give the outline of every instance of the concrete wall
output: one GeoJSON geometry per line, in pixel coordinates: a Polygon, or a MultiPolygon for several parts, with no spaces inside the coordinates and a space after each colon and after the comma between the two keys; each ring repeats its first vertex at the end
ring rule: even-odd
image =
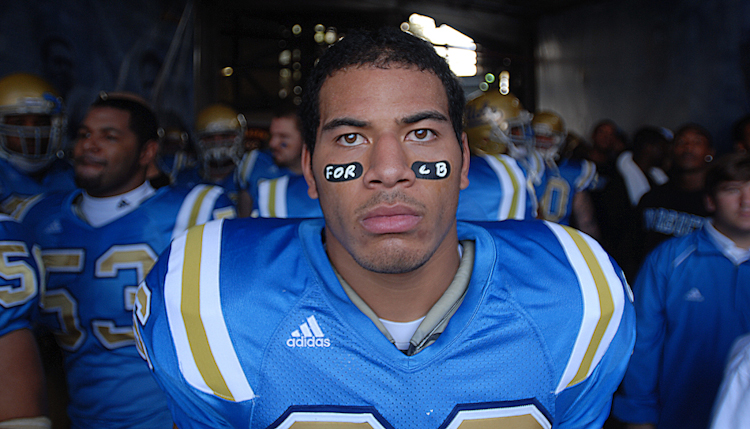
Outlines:
{"type": "Polygon", "coordinates": [[[640,125],[649,124],[674,129],[691,120],[705,126],[712,133],[718,150],[728,150],[731,144],[731,125],[736,118],[749,112],[750,66],[750,2],[737,0],[700,1],[696,0],[626,0],[601,2],[539,20],[537,54],[537,109],[553,109],[563,116],[570,128],[588,137],[595,122],[603,118],[613,119],[631,135],[640,125]]]}

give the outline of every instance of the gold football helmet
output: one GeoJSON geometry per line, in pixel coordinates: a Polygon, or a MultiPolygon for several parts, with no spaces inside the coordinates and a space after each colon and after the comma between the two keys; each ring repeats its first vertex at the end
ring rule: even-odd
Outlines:
{"type": "Polygon", "coordinates": [[[540,111],[533,116],[532,125],[536,150],[546,159],[557,159],[565,141],[567,135],[567,131],[564,122],[560,116],[550,111],[540,111]]]}
{"type": "Polygon", "coordinates": [[[246,128],[246,121],[243,115],[237,112],[232,108],[223,104],[213,104],[200,111],[196,118],[195,129],[199,156],[204,165],[204,172],[225,168],[232,168],[239,163],[243,152],[243,141],[246,128]]]}
{"type": "Polygon", "coordinates": [[[45,80],[35,75],[24,73],[15,73],[0,79],[0,155],[18,169],[29,174],[37,173],[51,164],[62,151],[62,145],[66,122],[62,100],[56,90],[45,80]]]}
{"type": "Polygon", "coordinates": [[[533,140],[531,126],[532,115],[524,109],[519,99],[511,94],[503,95],[497,91],[487,91],[479,94],[470,99],[467,103],[465,111],[466,125],[465,129],[472,151],[476,153],[493,154],[507,153],[514,158],[522,158],[528,155],[530,146],[533,140]]]}

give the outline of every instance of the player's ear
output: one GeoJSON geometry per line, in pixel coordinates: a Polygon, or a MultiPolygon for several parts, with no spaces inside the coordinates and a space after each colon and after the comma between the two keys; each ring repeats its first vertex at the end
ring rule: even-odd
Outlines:
{"type": "Polygon", "coordinates": [[[153,139],[146,142],[141,149],[139,160],[139,164],[143,166],[149,165],[150,163],[154,161],[157,155],[159,147],[158,140],[153,139]]]}
{"type": "Polygon", "coordinates": [[[308,185],[308,195],[313,199],[317,199],[319,196],[315,179],[313,174],[312,167],[312,155],[309,150],[306,144],[304,144],[302,150],[301,165],[305,179],[308,185]]]}
{"type": "Polygon", "coordinates": [[[467,134],[466,133],[462,133],[461,145],[462,155],[461,177],[460,184],[460,189],[464,189],[469,186],[469,182],[468,175],[470,164],[470,150],[469,150],[467,134]]]}

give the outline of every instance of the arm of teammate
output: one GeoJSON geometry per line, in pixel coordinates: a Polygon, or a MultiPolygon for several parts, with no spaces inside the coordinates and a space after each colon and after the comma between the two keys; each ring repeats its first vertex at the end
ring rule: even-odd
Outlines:
{"type": "Polygon", "coordinates": [[[17,329],[0,337],[0,378],[3,386],[0,390],[0,422],[15,419],[43,416],[47,414],[46,396],[42,366],[34,336],[29,329],[17,329]]]}

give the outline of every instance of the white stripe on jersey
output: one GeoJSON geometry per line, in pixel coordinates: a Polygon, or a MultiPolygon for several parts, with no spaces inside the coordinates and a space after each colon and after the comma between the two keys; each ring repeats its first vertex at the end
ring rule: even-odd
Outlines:
{"type": "Polygon", "coordinates": [[[260,217],[288,218],[287,203],[287,189],[290,176],[286,175],[275,179],[263,180],[258,184],[259,206],[260,217]]]}
{"type": "Polygon", "coordinates": [[[253,170],[259,154],[259,150],[255,149],[244,155],[238,167],[235,172],[235,181],[241,189],[249,190],[251,185],[248,181],[253,170]]]}
{"type": "Polygon", "coordinates": [[[523,220],[525,218],[526,200],[525,176],[515,160],[505,155],[486,155],[485,159],[496,174],[501,184],[503,191],[503,196],[498,211],[498,220],[513,219],[523,220]]]}
{"type": "Polygon", "coordinates": [[[595,164],[587,160],[583,160],[581,164],[581,172],[574,184],[576,192],[580,192],[588,189],[591,187],[592,183],[596,177],[596,169],[595,164]]]}
{"type": "Polygon", "coordinates": [[[569,261],[577,276],[583,300],[583,315],[576,341],[562,377],[556,389],[556,394],[568,387],[583,381],[591,374],[602,358],[619,327],[625,303],[622,283],[607,255],[597,242],[579,231],[550,222],[544,222],[558,239],[569,261]]]}
{"type": "Polygon", "coordinates": [[[177,238],[172,244],[164,290],[167,316],[181,370],[187,382],[198,390],[232,401],[244,401],[256,397],[246,378],[228,333],[221,306],[219,279],[219,268],[221,237],[223,220],[200,226],[177,238]]]}
{"type": "Polygon", "coordinates": [[[224,191],[221,187],[202,184],[198,184],[192,189],[184,199],[177,216],[172,234],[172,240],[194,225],[202,224],[212,219],[212,212],[217,199],[224,191]]]}

